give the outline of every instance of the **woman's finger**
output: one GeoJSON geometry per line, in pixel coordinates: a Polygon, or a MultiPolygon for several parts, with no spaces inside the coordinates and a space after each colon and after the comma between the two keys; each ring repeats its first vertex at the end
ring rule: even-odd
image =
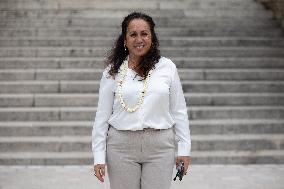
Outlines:
{"type": "Polygon", "coordinates": [[[187,172],[189,165],[188,167],[188,163],[185,163],[185,167],[183,175],[184,176],[187,172]]]}
{"type": "Polygon", "coordinates": [[[105,176],[105,167],[101,167],[101,175],[104,176],[105,176]]]}

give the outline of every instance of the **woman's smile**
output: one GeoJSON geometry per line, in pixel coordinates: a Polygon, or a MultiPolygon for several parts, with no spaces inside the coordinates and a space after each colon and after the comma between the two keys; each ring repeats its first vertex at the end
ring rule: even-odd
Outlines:
{"type": "Polygon", "coordinates": [[[135,45],[137,46],[133,46],[138,49],[141,49],[145,46],[143,45],[135,45]]]}

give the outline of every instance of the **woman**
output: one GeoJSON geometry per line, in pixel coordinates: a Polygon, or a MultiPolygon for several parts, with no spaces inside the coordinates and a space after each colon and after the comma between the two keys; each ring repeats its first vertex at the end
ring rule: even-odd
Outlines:
{"type": "Polygon", "coordinates": [[[104,70],[100,85],[98,106],[92,133],[92,148],[94,156],[94,169],[96,177],[104,183],[105,169],[106,164],[111,188],[114,189],[170,189],[174,165],[184,161],[185,175],[190,162],[190,155],[191,145],[189,124],[186,105],[181,85],[176,66],[171,60],[160,56],[159,43],[154,30],[155,24],[150,16],[137,12],[133,12],[123,19],[122,26],[122,33],[118,38],[110,56],[107,61],[107,68],[104,70]],[[175,145],[175,134],[179,142],[175,145]]]}

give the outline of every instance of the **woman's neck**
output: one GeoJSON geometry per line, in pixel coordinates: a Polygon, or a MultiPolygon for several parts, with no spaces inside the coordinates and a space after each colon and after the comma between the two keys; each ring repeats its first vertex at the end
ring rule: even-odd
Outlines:
{"type": "Polygon", "coordinates": [[[141,57],[138,57],[129,55],[129,62],[132,67],[136,67],[139,63],[141,59],[141,57]]]}

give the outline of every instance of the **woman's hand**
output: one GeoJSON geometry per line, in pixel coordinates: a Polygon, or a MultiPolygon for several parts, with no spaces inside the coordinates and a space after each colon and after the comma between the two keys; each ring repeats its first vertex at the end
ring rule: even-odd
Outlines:
{"type": "Polygon", "coordinates": [[[104,182],[104,178],[103,178],[105,175],[105,164],[97,164],[95,165],[94,166],[94,173],[95,171],[94,175],[102,182],[104,182]]]}
{"type": "Polygon", "coordinates": [[[189,156],[178,156],[176,159],[176,168],[178,166],[180,161],[183,161],[184,163],[184,172],[182,176],[186,175],[188,169],[191,159],[191,157],[189,156]]]}

